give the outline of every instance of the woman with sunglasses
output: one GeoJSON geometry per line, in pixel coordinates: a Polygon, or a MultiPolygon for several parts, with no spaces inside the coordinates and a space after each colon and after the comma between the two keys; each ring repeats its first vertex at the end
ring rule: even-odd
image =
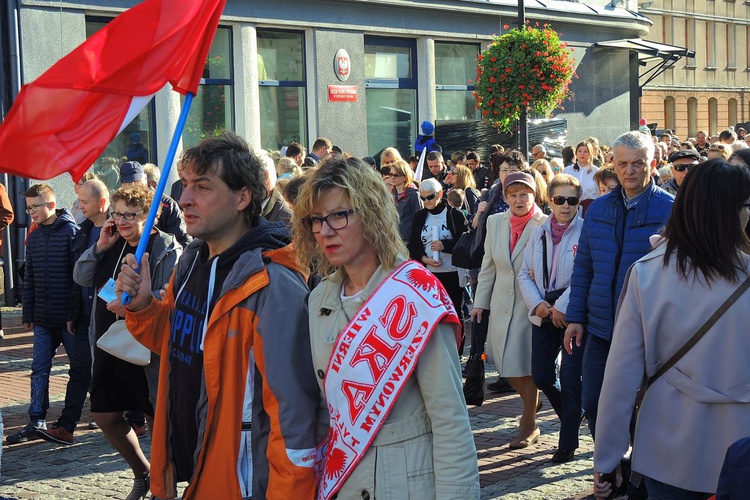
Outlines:
{"type": "Polygon", "coordinates": [[[453,247],[461,235],[468,230],[468,223],[462,211],[451,206],[443,196],[443,189],[437,179],[431,178],[423,181],[420,185],[420,195],[424,208],[415,213],[408,249],[411,258],[421,263],[438,278],[448,293],[460,320],[461,334],[458,353],[462,353],[464,344],[462,303],[464,290],[459,283],[458,269],[451,263],[453,247]]]}
{"type": "Polygon", "coordinates": [[[584,348],[576,346],[570,355],[562,348],[566,326],[565,315],[569,294],[569,288],[577,246],[583,222],[577,211],[582,191],[579,181],[570,175],[562,174],[553,178],[548,188],[551,204],[552,215],[540,226],[534,228],[525,250],[524,260],[518,275],[519,287],[529,311],[528,316],[532,323],[531,340],[532,345],[531,370],[534,384],[545,393],[561,423],[557,450],[550,460],[555,463],[571,461],[578,446],[578,430],[580,426],[582,409],[581,363],[584,348]],[[560,390],[555,385],[556,379],[555,362],[562,349],[562,359],[560,369],[560,390]]]}
{"type": "Polygon", "coordinates": [[[504,197],[511,206],[507,212],[489,216],[487,220],[485,249],[471,316],[472,320],[488,324],[488,352],[499,373],[520,394],[523,404],[523,413],[520,419],[517,436],[509,443],[512,449],[524,448],[537,442],[540,434],[535,417],[540,402],[537,388],[534,384],[531,374],[531,324],[528,319],[528,308],[522,297],[517,277],[524,259],[524,249],[535,227],[541,225],[547,217],[535,203],[535,194],[537,187],[534,177],[525,172],[515,172],[507,175],[503,181],[504,197]]]}
{"type": "MultiPolygon", "coordinates": [[[[153,419],[159,373],[159,356],[152,353],[150,364],[145,367],[133,364],[116,357],[95,346],[96,342],[116,320],[124,318],[126,310],[118,298],[108,303],[95,295],[92,310],[90,331],[93,349],[93,364],[90,396],[92,417],[113,446],[127,462],[135,476],[133,489],[125,500],[137,500],[145,497],[149,490],[150,463],[141,449],[135,432],[124,418],[124,412],[133,410],[145,413],[149,428],[153,429],[153,419]]],[[[98,241],[81,256],[74,267],[74,279],[79,285],[100,290],[112,279],[116,279],[125,255],[134,252],[140,240],[153,199],[154,192],[145,184],[132,184],[120,188],[111,195],[114,210],[111,217],[103,224],[98,241]]],[[[152,292],[157,299],[161,298],[159,291],[166,286],[181,252],[181,247],[172,234],[162,232],[154,228],[151,232],[147,248],[152,276],[152,292]]]]}
{"type": "Polygon", "coordinates": [[[323,473],[319,487],[322,498],[446,498],[479,499],[479,487],[476,451],[463,395],[459,359],[456,353],[458,319],[442,284],[419,264],[406,259],[406,249],[397,229],[397,213],[390,194],[376,172],[356,158],[332,157],[308,177],[295,204],[294,240],[302,264],[315,264],[324,280],[309,294],[309,323],[314,372],[325,397],[330,420],[329,432],[321,452],[324,457],[323,473]]]}
{"type": "Polygon", "coordinates": [[[419,192],[414,181],[414,172],[406,161],[402,160],[397,160],[389,165],[390,170],[386,182],[392,188],[399,217],[398,228],[404,243],[408,242],[411,232],[414,214],[423,207],[419,197],[419,192]]]}
{"type": "Polygon", "coordinates": [[[725,161],[729,159],[732,153],[732,149],[729,145],[721,143],[715,143],[710,145],[707,151],[707,157],[709,160],[714,159],[719,159],[725,161]]]}
{"type": "Polygon", "coordinates": [[[445,180],[453,189],[462,189],[465,194],[465,205],[468,210],[467,213],[471,213],[475,212],[481,195],[480,191],[476,189],[476,181],[472,171],[469,167],[462,165],[457,165],[450,168],[447,173],[445,180]]]}

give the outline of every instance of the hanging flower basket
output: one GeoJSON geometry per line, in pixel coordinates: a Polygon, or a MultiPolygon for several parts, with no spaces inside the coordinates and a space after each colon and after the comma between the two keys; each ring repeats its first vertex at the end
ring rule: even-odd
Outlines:
{"type": "Polygon", "coordinates": [[[547,23],[540,28],[526,26],[513,29],[502,35],[494,38],[489,47],[477,57],[477,73],[474,96],[483,120],[507,133],[513,129],[523,110],[547,116],[563,102],[569,93],[569,86],[575,73],[574,60],[565,42],[561,42],[557,33],[547,23]]]}

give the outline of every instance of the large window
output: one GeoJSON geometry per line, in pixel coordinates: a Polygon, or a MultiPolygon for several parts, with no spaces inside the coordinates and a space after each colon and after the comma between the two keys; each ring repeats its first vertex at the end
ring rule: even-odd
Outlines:
{"type": "Polygon", "coordinates": [[[739,121],[738,118],[738,101],[733,98],[728,99],[728,111],[729,125],[736,126],[739,121]]]}
{"type": "Polygon", "coordinates": [[[664,101],[664,118],[665,128],[673,130],[675,129],[675,117],[676,113],[675,106],[675,100],[672,96],[667,96],[664,101]]]}
{"type": "Polygon", "coordinates": [[[365,36],[365,80],[367,111],[368,150],[370,154],[377,155],[388,147],[395,147],[404,155],[408,155],[412,151],[416,118],[417,91],[416,64],[416,45],[414,40],[406,39],[394,39],[365,36]]]}
{"type": "Polygon", "coordinates": [[[476,107],[473,92],[474,88],[469,81],[475,78],[477,65],[476,58],[479,53],[479,46],[474,44],[444,43],[436,41],[435,46],[437,121],[472,121],[480,119],[479,111],[476,107]]]}
{"type": "MultiPolygon", "coordinates": [[[[92,170],[107,186],[111,190],[117,189],[119,185],[119,166],[123,157],[138,161],[142,163],[149,162],[158,163],[155,150],[156,138],[154,121],[155,107],[153,99],[114,139],[106,148],[102,154],[94,163],[92,170]]],[[[109,22],[112,18],[92,17],[86,17],[86,38],[90,37],[109,22]]]]}
{"type": "Polygon", "coordinates": [[[202,80],[191,107],[183,134],[183,147],[186,148],[197,145],[203,138],[214,136],[225,130],[234,131],[233,96],[232,33],[229,27],[219,27],[214,39],[204,69],[202,80]]]}
{"type": "Polygon", "coordinates": [[[692,137],[696,137],[698,130],[698,102],[696,98],[690,97],[687,102],[688,110],[688,135],[692,137]]]}
{"type": "Polygon", "coordinates": [[[712,135],[714,134],[718,134],[720,131],[718,127],[718,103],[717,99],[713,98],[709,98],[708,103],[708,111],[709,131],[712,135]]]}
{"type": "Polygon", "coordinates": [[[263,148],[270,151],[277,151],[294,140],[303,144],[307,143],[306,88],[304,38],[303,33],[280,31],[258,30],[257,34],[261,121],[261,143],[263,148]]]}

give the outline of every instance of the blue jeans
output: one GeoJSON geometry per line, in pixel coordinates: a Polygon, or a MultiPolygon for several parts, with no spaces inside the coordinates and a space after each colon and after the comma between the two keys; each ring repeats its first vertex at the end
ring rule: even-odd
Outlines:
{"type": "Polygon", "coordinates": [[[39,425],[46,421],[46,415],[49,408],[49,379],[53,359],[59,346],[63,345],[69,357],[73,356],[75,336],[69,333],[66,327],[46,327],[34,325],[34,337],[31,382],[31,399],[28,412],[32,424],[39,425]]]}
{"type": "MultiPolygon", "coordinates": [[[[647,476],[642,477],[644,478],[649,500],[706,500],[713,495],[711,493],[697,492],[684,489],[677,487],[658,481],[647,476]]],[[[700,471],[695,472],[700,473],[700,471]]]]}
{"type": "Polygon", "coordinates": [[[65,404],[58,422],[69,431],[73,432],[81,416],[83,406],[90,387],[92,368],[91,348],[89,338],[89,317],[83,317],[76,322],[74,340],[72,352],[67,350],[70,362],[69,379],[66,390],[65,404]]]}
{"type": "Polygon", "coordinates": [[[572,355],[568,355],[566,351],[562,348],[565,330],[557,328],[550,322],[545,322],[540,326],[532,325],[532,375],[535,385],[545,393],[561,423],[558,446],[560,450],[570,451],[578,449],[579,443],[579,429],[581,421],[582,396],[582,388],[581,377],[584,346],[578,347],[574,345],[572,355]],[[562,349],[562,353],[560,372],[560,390],[556,386],[555,360],[562,349]]]}
{"type": "Polygon", "coordinates": [[[592,438],[595,438],[595,430],[598,405],[603,382],[605,367],[610,348],[610,343],[595,336],[585,333],[586,341],[583,355],[582,370],[582,404],[585,411],[592,438]]]}

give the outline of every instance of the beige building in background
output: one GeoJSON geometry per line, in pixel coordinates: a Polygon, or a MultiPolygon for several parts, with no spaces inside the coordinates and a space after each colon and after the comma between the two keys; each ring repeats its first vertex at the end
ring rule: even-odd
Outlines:
{"type": "Polygon", "coordinates": [[[641,116],[651,123],[656,122],[659,129],[674,129],[680,138],[694,137],[699,129],[715,134],[731,125],[750,121],[750,0],[656,0],[652,1],[639,1],[639,12],[652,20],[653,25],[646,40],[685,47],[695,52],[695,58],[684,58],[645,86],[641,100],[641,116]]]}

